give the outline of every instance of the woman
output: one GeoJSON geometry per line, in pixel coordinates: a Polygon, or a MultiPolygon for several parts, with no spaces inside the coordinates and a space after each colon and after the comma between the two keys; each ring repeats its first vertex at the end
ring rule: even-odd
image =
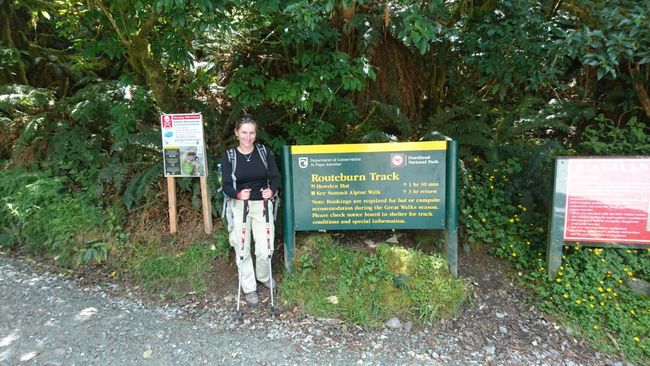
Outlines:
{"type": "Polygon", "coordinates": [[[233,225],[229,237],[231,245],[235,247],[240,274],[240,286],[245,295],[246,302],[251,307],[257,306],[259,302],[256,290],[256,280],[260,282],[267,288],[271,288],[271,282],[269,258],[273,251],[274,232],[273,207],[273,198],[279,189],[281,177],[273,153],[263,145],[255,143],[257,124],[251,116],[245,115],[238,122],[234,132],[239,142],[237,147],[226,152],[221,160],[222,174],[222,185],[224,193],[231,198],[232,208],[234,215],[233,225]],[[255,267],[254,269],[250,251],[251,232],[255,243],[255,267]],[[244,238],[244,248],[242,253],[242,240],[245,203],[248,204],[244,238]],[[266,230],[267,214],[270,231],[270,245],[267,244],[267,234],[266,230]],[[268,214],[265,206],[268,201],[268,214]],[[268,249],[269,245],[271,254],[268,249]]]}

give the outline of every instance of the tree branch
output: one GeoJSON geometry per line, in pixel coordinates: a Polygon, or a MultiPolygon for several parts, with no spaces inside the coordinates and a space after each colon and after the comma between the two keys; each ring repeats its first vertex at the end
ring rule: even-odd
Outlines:
{"type": "Polygon", "coordinates": [[[556,13],[560,7],[563,1],[564,0],[554,0],[553,4],[548,14],[548,19],[551,19],[556,13]]]}
{"type": "Polygon", "coordinates": [[[142,25],[138,33],[139,36],[147,37],[160,17],[160,15],[154,12],[153,11],[142,25]]]}
{"type": "Polygon", "coordinates": [[[94,0],[94,3],[97,5],[107,18],[113,27],[118,36],[118,37],[127,49],[131,47],[131,42],[125,35],[118,26],[116,21],[105,4],[103,4],[101,0],[94,0]]]}

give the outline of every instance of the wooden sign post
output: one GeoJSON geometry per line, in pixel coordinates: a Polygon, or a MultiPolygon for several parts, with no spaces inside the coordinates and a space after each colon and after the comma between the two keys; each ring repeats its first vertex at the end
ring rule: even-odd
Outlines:
{"type": "Polygon", "coordinates": [[[168,199],[169,213],[170,233],[175,234],[177,231],[177,217],[176,200],[176,196],[175,177],[167,177],[168,199]]]}
{"type": "Polygon", "coordinates": [[[212,234],[212,222],[211,201],[209,195],[208,187],[207,182],[206,176],[198,178],[200,179],[201,192],[202,200],[202,209],[204,225],[204,229],[206,234],[212,234]]]}

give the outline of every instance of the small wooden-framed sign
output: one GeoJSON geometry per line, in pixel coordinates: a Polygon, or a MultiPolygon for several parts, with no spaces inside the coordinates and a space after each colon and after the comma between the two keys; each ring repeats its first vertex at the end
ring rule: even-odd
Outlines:
{"type": "Polygon", "coordinates": [[[161,114],[161,128],[163,155],[164,173],[167,178],[168,190],[170,232],[175,233],[177,228],[175,184],[174,177],[199,177],[201,185],[202,205],[204,224],[206,234],[212,233],[212,226],[210,202],[207,186],[207,158],[204,140],[202,113],[182,113],[178,114],[161,114]]]}

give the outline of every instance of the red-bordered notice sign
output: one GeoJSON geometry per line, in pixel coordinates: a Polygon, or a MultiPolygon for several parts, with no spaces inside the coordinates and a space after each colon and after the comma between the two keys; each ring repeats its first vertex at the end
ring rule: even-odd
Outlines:
{"type": "Polygon", "coordinates": [[[565,221],[564,226],[564,241],[602,242],[650,244],[650,159],[614,158],[610,159],[568,159],[565,221]]]}
{"type": "Polygon", "coordinates": [[[165,114],[161,115],[161,126],[164,168],[164,173],[166,177],[200,177],[207,176],[206,153],[204,141],[203,124],[202,115],[199,113],[184,113],[180,114],[165,114]]]}

